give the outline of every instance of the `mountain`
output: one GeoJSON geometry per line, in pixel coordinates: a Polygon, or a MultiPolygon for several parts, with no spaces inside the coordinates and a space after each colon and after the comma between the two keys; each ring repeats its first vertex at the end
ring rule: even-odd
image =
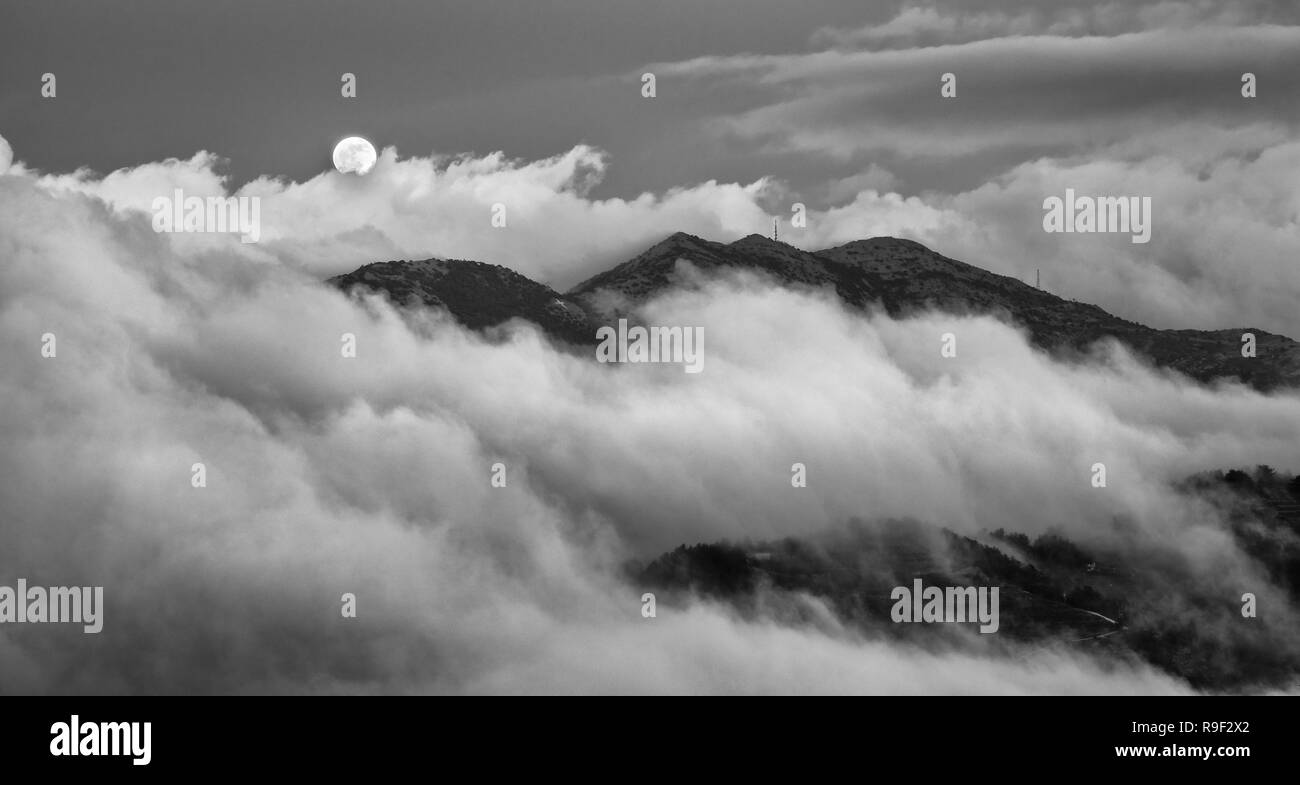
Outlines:
{"type": "Polygon", "coordinates": [[[582,282],[563,295],[504,267],[469,261],[438,260],[385,262],[367,265],[328,282],[345,291],[358,286],[387,293],[396,303],[442,306],[467,327],[484,329],[518,317],[535,323],[553,337],[570,343],[595,344],[595,330],[672,285],[679,261],[687,261],[702,271],[735,268],[763,273],[784,284],[832,288],[845,303],[860,308],[881,307],[895,317],[931,309],[956,314],[995,314],[1025,327],[1037,346],[1065,356],[1085,352],[1099,339],[1114,338],[1160,366],[1176,370],[1202,382],[1229,376],[1262,390],[1300,385],[1300,345],[1288,338],[1248,327],[1216,330],[1160,330],[1119,318],[1096,306],[1065,299],[1019,281],[944,256],[916,242],[888,237],[871,238],[811,253],[756,234],[725,245],[678,232],[623,263],[582,282]],[[1247,331],[1256,335],[1256,358],[1241,357],[1241,335],[1247,331]]]}
{"type": "MultiPolygon", "coordinates": [[[[999,529],[966,536],[934,522],[861,518],[823,531],[778,540],[693,543],[624,567],[630,585],[655,594],[662,609],[685,609],[702,597],[745,617],[791,626],[827,627],[839,634],[903,642],[928,651],[956,649],[1020,656],[1030,646],[1066,652],[1082,648],[1120,666],[1144,663],[1205,690],[1293,689],[1298,675],[1295,644],[1269,625],[1243,622],[1238,590],[1222,597],[1221,586],[1194,581],[1183,557],[1125,534],[1132,523],[1116,517],[1114,537],[1044,532],[1035,536],[999,529]],[[983,636],[964,625],[893,623],[893,590],[921,579],[926,586],[998,586],[1001,634],[983,636]]],[[[754,234],[727,245],[679,233],[562,294],[501,266],[454,260],[396,261],[368,265],[328,282],[345,291],[381,292],[398,304],[442,307],[471,329],[487,329],[517,317],[534,322],[557,341],[594,345],[596,328],[674,285],[683,259],[703,271],[751,270],[785,284],[829,288],[852,308],[883,309],[895,317],[931,309],[960,314],[995,314],[1022,325],[1038,345],[1067,357],[1111,336],[1160,364],[1204,381],[1233,375],[1260,389],[1300,385],[1300,346],[1290,339],[1256,330],[1258,357],[1240,358],[1241,330],[1157,330],[944,256],[912,241],[877,237],[811,253],[754,234]]],[[[1300,478],[1264,466],[1198,475],[1175,488],[1199,508],[1213,510],[1236,548],[1295,603],[1300,596],[1300,478]]]]}
{"type": "MultiPolygon", "coordinates": [[[[806,598],[814,598],[832,611],[838,622],[866,637],[900,639],[921,645],[959,645],[962,625],[894,623],[891,616],[894,587],[910,587],[918,577],[926,586],[997,586],[1000,590],[1000,634],[984,642],[992,647],[1008,642],[1088,650],[1120,660],[1141,660],[1205,690],[1233,690],[1294,685],[1299,670],[1293,646],[1282,645],[1260,626],[1237,626],[1241,607],[1218,596],[1219,589],[1188,580],[1181,559],[1164,558],[1159,551],[1100,542],[1086,547],[1054,532],[1033,537],[1000,529],[972,538],[916,520],[854,520],[841,527],[782,540],[699,543],[665,552],[646,564],[628,562],[624,569],[631,584],[656,595],[659,608],[684,608],[700,598],[727,605],[746,618],[775,617],[784,624],[815,626],[823,620],[806,598]]],[[[1254,469],[1209,472],[1188,478],[1178,490],[1217,511],[1234,543],[1295,603],[1300,597],[1300,478],[1260,465],[1254,469]]]]}
{"type": "Polygon", "coordinates": [[[1001,313],[1027,328],[1035,343],[1045,349],[1083,351],[1100,339],[1113,337],[1161,367],[1172,368],[1204,383],[1219,377],[1233,377],[1264,390],[1300,384],[1300,344],[1286,337],[1249,327],[1215,330],[1159,330],[1117,317],[1094,305],[1063,299],[1013,278],[1001,276],[943,256],[916,242],[891,238],[873,238],[818,252],[819,256],[847,266],[866,280],[866,290],[896,316],[923,307],[953,313],[1001,313]],[[1241,337],[1246,331],[1256,335],[1256,358],[1241,357],[1241,337]]]}
{"type": "Polygon", "coordinates": [[[472,329],[483,329],[501,324],[513,318],[521,318],[537,324],[551,336],[572,343],[594,342],[594,327],[583,309],[550,288],[502,266],[462,260],[429,259],[421,261],[396,261],[368,264],[350,273],[329,279],[327,283],[345,291],[358,287],[383,292],[398,305],[419,305],[445,308],[458,322],[472,329]]]}
{"type": "Polygon", "coordinates": [[[782,282],[815,285],[836,285],[839,280],[838,270],[828,267],[827,259],[757,235],[750,235],[729,245],[708,241],[679,231],[630,260],[585,281],[570,290],[569,295],[583,302],[587,307],[599,310],[597,303],[599,293],[613,294],[630,304],[638,304],[669,285],[679,259],[687,260],[700,270],[733,267],[764,271],[782,282]]]}

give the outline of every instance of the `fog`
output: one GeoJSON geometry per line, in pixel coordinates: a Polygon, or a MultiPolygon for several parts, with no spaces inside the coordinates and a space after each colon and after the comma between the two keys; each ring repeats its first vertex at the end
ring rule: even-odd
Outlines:
{"type": "Polygon", "coordinates": [[[785,290],[745,273],[709,279],[681,264],[681,287],[645,306],[650,323],[699,326],[706,333],[704,372],[686,375],[679,366],[611,366],[551,344],[525,323],[486,337],[461,329],[442,313],[401,314],[375,296],[355,301],[328,287],[297,255],[324,231],[301,214],[281,222],[274,201],[263,209],[265,244],[247,249],[235,237],[156,235],[145,210],[123,205],[174,185],[176,168],[202,180],[211,170],[173,161],[115,175],[41,175],[16,164],[0,181],[0,580],[105,586],[104,632],[94,636],[53,624],[0,626],[0,688],[7,692],[929,692],[996,693],[1183,692],[1188,686],[1150,668],[1099,662],[1065,650],[925,652],[837,625],[789,627],[702,601],[641,618],[640,588],[619,577],[625,559],[648,559],[680,543],[809,535],[856,518],[912,518],[973,535],[999,527],[1030,533],[1049,532],[1183,561],[1191,579],[1231,602],[1253,590],[1267,609],[1256,622],[1281,646],[1299,651],[1295,608],[1237,549],[1209,507],[1179,495],[1169,484],[1199,471],[1260,463],[1300,469],[1300,395],[1262,395],[1241,386],[1202,387],[1148,368],[1115,347],[1072,365],[1035,351],[1018,329],[995,320],[931,314],[903,320],[848,311],[829,292],[785,290]],[[357,595],[357,619],[341,618],[340,595],[357,595]],[[808,466],[808,488],[790,486],[793,462],[808,466]],[[1093,463],[1107,464],[1108,488],[1091,487],[1093,463]],[[207,465],[207,488],[190,487],[193,463],[207,465]],[[940,357],[941,335],[956,335],[957,358],[940,357]],[[356,335],[357,357],[340,356],[341,334],[356,335]],[[507,488],[489,484],[495,462],[506,464],[507,488]],[[43,334],[57,336],[57,358],[41,357],[43,334]]]}

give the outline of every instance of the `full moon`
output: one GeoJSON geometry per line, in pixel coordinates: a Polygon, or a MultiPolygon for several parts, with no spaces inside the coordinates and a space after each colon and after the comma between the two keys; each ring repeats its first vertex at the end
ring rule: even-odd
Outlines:
{"type": "Polygon", "coordinates": [[[365,175],[374,167],[377,157],[375,149],[369,141],[361,137],[347,137],[339,142],[333,150],[333,164],[339,172],[365,175]]]}

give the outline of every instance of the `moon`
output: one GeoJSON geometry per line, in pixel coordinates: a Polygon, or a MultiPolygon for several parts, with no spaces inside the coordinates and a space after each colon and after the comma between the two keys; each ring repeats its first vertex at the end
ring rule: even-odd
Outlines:
{"type": "Polygon", "coordinates": [[[345,138],[335,146],[332,157],[334,165],[339,172],[360,175],[365,175],[373,169],[377,159],[376,151],[373,145],[365,138],[353,136],[345,138]]]}

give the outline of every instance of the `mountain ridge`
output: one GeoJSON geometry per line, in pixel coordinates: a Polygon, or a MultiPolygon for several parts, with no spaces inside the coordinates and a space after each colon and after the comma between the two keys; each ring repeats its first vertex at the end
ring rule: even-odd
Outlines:
{"type": "Polygon", "coordinates": [[[1098,341],[1111,337],[1163,368],[1175,370],[1204,383],[1229,377],[1264,391],[1300,385],[1300,344],[1288,337],[1250,328],[1160,330],[1118,317],[1093,304],[1066,299],[1012,278],[939,254],[919,242],[891,237],[867,238],[812,252],[755,233],[726,244],[677,231],[628,260],[590,277],[562,293],[503,266],[465,260],[388,261],[363,265],[353,272],[328,279],[327,283],[346,292],[360,287],[387,294],[396,304],[442,307],[466,327],[482,330],[519,317],[534,323],[555,339],[584,346],[596,343],[595,329],[619,317],[631,315],[637,306],[676,283],[677,263],[683,260],[706,272],[729,268],[758,271],[785,285],[829,287],[847,304],[863,311],[879,307],[895,318],[932,310],[957,315],[994,314],[1026,328],[1034,344],[1055,354],[1084,355],[1098,341]],[[1255,334],[1257,357],[1241,357],[1242,334],[1255,334]]]}

